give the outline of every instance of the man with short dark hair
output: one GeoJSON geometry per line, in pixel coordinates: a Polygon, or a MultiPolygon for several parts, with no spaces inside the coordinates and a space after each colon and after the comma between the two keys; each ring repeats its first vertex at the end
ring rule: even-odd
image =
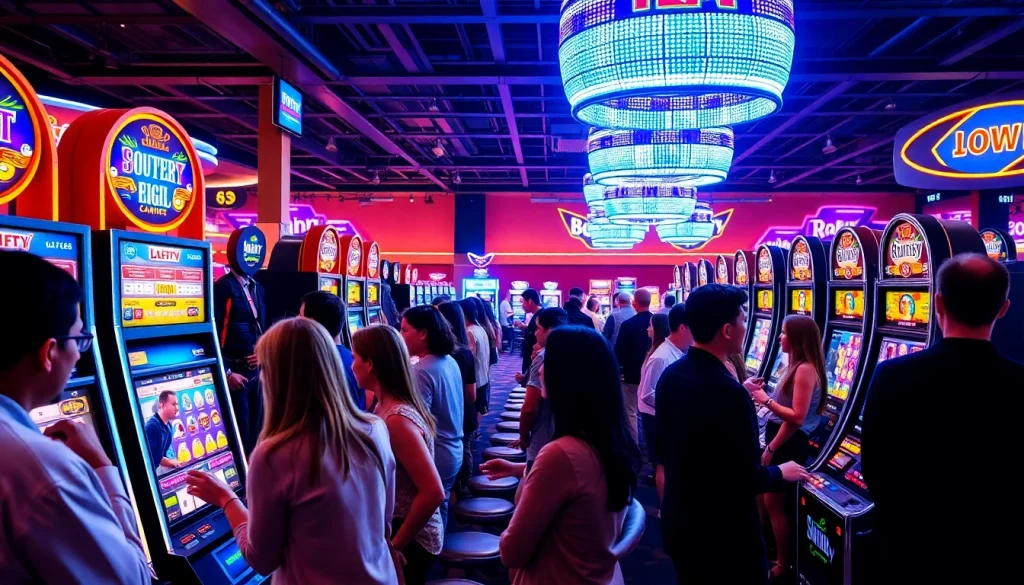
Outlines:
{"type": "Polygon", "coordinates": [[[543,309],[534,317],[537,324],[537,344],[540,348],[531,364],[527,379],[524,383],[526,394],[521,412],[520,423],[520,448],[526,452],[527,467],[529,468],[538,455],[541,448],[554,438],[554,422],[549,403],[542,395],[542,382],[540,372],[543,366],[544,350],[548,336],[553,329],[568,324],[568,316],[563,309],[553,307],[543,309]]]}
{"type": "Polygon", "coordinates": [[[92,426],[60,420],[40,433],[28,412],[52,403],[64,388],[82,352],[88,351],[93,337],[84,329],[80,313],[81,291],[72,276],[35,255],[22,252],[0,251],[0,274],[10,280],[0,287],[0,348],[0,486],[0,582],[9,585],[44,583],[76,585],[98,584],[149,585],[151,578],[132,506],[119,473],[104,450],[92,426]]]}
{"type": "Polygon", "coordinates": [[[151,464],[159,475],[180,467],[171,449],[173,434],[171,422],[177,415],[179,411],[177,394],[173,391],[165,390],[159,393],[158,399],[154,406],[154,414],[146,421],[144,428],[151,464]]]}
{"type": "Polygon", "coordinates": [[[729,356],[740,352],[746,332],[746,292],[736,287],[708,283],[694,291],[687,300],[683,315],[694,341],[685,356],[666,368],[656,388],[656,431],[665,472],[662,530],[665,551],[673,560],[681,583],[708,583],[765,584],[768,579],[768,563],[755,496],[781,486],[782,482],[806,478],[806,471],[794,461],[771,467],[761,466],[757,419],[749,393],[726,369],[725,363],[729,356]],[[714,482],[714,498],[711,504],[706,497],[708,486],[702,477],[714,482]]]}
{"type": "Polygon", "coordinates": [[[440,305],[451,301],[451,296],[447,294],[442,294],[432,299],[431,304],[432,306],[436,307],[440,305]]]}
{"type": "Polygon", "coordinates": [[[643,363],[651,346],[651,339],[648,333],[652,316],[650,311],[651,293],[646,289],[638,289],[633,299],[633,306],[636,314],[621,325],[614,347],[614,351],[622,372],[622,386],[628,425],[634,440],[638,440],[638,391],[643,363]]]}
{"type": "Polygon", "coordinates": [[[341,358],[347,383],[352,397],[355,403],[361,410],[365,410],[368,402],[365,392],[358,385],[352,369],[353,358],[351,350],[345,346],[342,340],[342,333],[348,325],[346,305],[339,296],[323,291],[313,291],[302,298],[299,315],[317,322],[325,328],[334,341],[341,358]]]}
{"type": "Polygon", "coordinates": [[[1013,413],[1004,410],[1019,401],[1024,385],[1024,366],[1003,356],[991,340],[993,326],[1008,311],[1009,274],[1004,266],[982,254],[960,254],[942,265],[938,273],[933,310],[943,337],[925,350],[879,363],[871,380],[863,414],[861,467],[877,513],[875,533],[880,553],[876,582],[959,583],[1001,583],[1018,568],[1019,536],[1022,509],[1013,490],[987,489],[979,486],[1000,484],[986,479],[992,470],[1004,470],[1019,459],[1019,430],[1013,413]],[[949,456],[936,489],[919,490],[907,484],[907,478],[936,447],[936,420],[948,430],[949,456]]]}
{"type": "Polygon", "coordinates": [[[522,293],[522,304],[526,317],[526,322],[515,321],[513,326],[524,331],[521,350],[522,354],[522,366],[521,373],[516,374],[517,382],[522,383],[528,374],[532,360],[533,349],[536,342],[536,329],[535,316],[542,308],[539,294],[535,289],[529,288],[522,293]]]}
{"type": "Polygon", "coordinates": [[[572,287],[569,291],[569,298],[576,298],[582,301],[584,296],[584,292],[582,288],[578,287],[572,287]]]}
{"type": "Polygon", "coordinates": [[[676,304],[676,298],[674,294],[670,293],[665,295],[664,300],[663,307],[659,310],[659,314],[668,314],[671,310],[676,304]]]}
{"type": "Polygon", "coordinates": [[[569,323],[571,324],[589,328],[594,328],[594,323],[592,318],[583,312],[583,307],[582,300],[578,297],[570,297],[563,307],[568,317],[569,323]]]}

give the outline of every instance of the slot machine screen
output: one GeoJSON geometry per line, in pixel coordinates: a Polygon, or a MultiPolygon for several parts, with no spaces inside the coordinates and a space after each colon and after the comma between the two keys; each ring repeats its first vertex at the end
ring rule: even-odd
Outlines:
{"type": "Polygon", "coordinates": [[[212,473],[236,491],[242,487],[231,448],[233,440],[225,424],[225,413],[216,391],[213,374],[208,366],[149,377],[136,379],[134,384],[141,420],[139,424],[144,428],[155,429],[164,424],[158,413],[161,395],[168,391],[164,401],[177,400],[177,412],[168,422],[171,434],[170,442],[165,450],[162,445],[149,444],[149,439],[156,435],[146,432],[150,461],[168,523],[174,524],[190,516],[208,504],[188,493],[185,481],[188,471],[195,469],[212,473]],[[177,462],[181,466],[176,469],[160,465],[160,460],[153,461],[157,456],[177,462]]]}
{"type": "Polygon", "coordinates": [[[349,280],[346,286],[346,293],[347,303],[349,308],[361,308],[363,303],[363,282],[359,281],[349,280]]]}
{"type": "Polygon", "coordinates": [[[811,290],[807,289],[795,289],[791,291],[790,314],[807,315],[809,316],[813,314],[813,295],[811,290]]]}
{"type": "Polygon", "coordinates": [[[755,291],[756,297],[756,307],[758,312],[771,312],[774,305],[773,291],[769,290],[759,290],[755,291]]]}
{"type": "Polygon", "coordinates": [[[881,363],[888,360],[924,350],[926,346],[924,342],[897,339],[888,337],[883,339],[881,344],[877,363],[881,363]]]}
{"type": "Polygon", "coordinates": [[[88,393],[84,388],[64,389],[57,401],[48,405],[34,409],[29,413],[31,418],[41,432],[61,420],[67,420],[94,428],[93,418],[88,393]]]}
{"type": "Polygon", "coordinates": [[[862,345],[863,337],[861,333],[845,331],[834,331],[831,337],[825,365],[827,381],[827,394],[832,398],[840,403],[844,402],[848,399],[863,349],[862,345]]]}
{"type": "Polygon", "coordinates": [[[337,296],[340,292],[340,279],[321,276],[319,279],[319,290],[330,293],[337,296]]]}
{"type": "Polygon", "coordinates": [[[844,320],[863,320],[865,311],[864,304],[864,290],[835,290],[835,296],[834,317],[844,320]]]}
{"type": "Polygon", "coordinates": [[[753,371],[759,369],[764,359],[768,345],[771,326],[770,320],[763,318],[757,318],[754,324],[754,333],[747,354],[745,361],[747,368],[753,371]]]}
{"type": "Polygon", "coordinates": [[[350,333],[354,333],[363,327],[363,319],[361,313],[356,314],[350,313],[348,318],[350,333]]]}
{"type": "Polygon", "coordinates": [[[366,291],[367,293],[367,305],[372,306],[377,306],[380,304],[380,300],[379,296],[380,292],[380,284],[376,283],[367,283],[366,291]]]}
{"type": "Polygon", "coordinates": [[[778,384],[781,378],[788,361],[785,353],[780,350],[777,355],[769,376],[769,384],[774,387],[778,384]]]}
{"type": "Polygon", "coordinates": [[[929,292],[889,290],[885,293],[885,321],[887,325],[913,329],[927,326],[930,318],[930,296],[929,292]]]}
{"type": "Polygon", "coordinates": [[[120,241],[121,323],[123,327],[137,327],[161,325],[172,325],[203,322],[206,318],[205,255],[201,250],[129,241],[120,241]]]}

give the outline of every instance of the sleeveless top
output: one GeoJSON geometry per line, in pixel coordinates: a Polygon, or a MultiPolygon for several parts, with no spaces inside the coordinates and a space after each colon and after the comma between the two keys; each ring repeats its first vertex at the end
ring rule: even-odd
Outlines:
{"type": "MultiPolygon", "coordinates": [[[[404,519],[408,516],[414,499],[418,492],[416,487],[405,468],[399,462],[396,466],[394,517],[404,519]]],[[[425,421],[412,405],[398,403],[385,410],[378,408],[376,415],[386,422],[391,416],[402,416],[413,422],[419,430],[426,443],[432,462],[434,455],[434,438],[429,434],[425,421]]],[[[444,529],[439,509],[435,509],[427,523],[415,537],[415,541],[431,554],[438,555],[442,551],[444,529]]]]}
{"type": "MultiPolygon", "coordinates": [[[[809,408],[803,424],[799,429],[808,435],[818,426],[821,416],[818,412],[822,398],[822,390],[820,382],[815,384],[813,391],[809,408]]],[[[771,398],[783,406],[788,408],[792,408],[792,403],[795,392],[790,392],[788,396],[783,395],[781,382],[772,394],[771,398]]],[[[770,412],[767,417],[767,420],[780,424],[784,422],[776,413],[770,412]]]]}

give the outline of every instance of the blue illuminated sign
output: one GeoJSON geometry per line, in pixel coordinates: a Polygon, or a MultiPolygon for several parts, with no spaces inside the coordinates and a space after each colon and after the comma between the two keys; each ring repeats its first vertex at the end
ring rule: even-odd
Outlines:
{"type": "Polygon", "coordinates": [[[299,90],[281,78],[275,78],[275,85],[274,124],[298,136],[302,136],[302,120],[303,96],[299,90]]]}
{"type": "Polygon", "coordinates": [[[944,110],[908,125],[897,134],[894,152],[894,171],[897,182],[904,186],[926,189],[958,189],[963,190],[1008,188],[1024,186],[1024,94],[972,101],[944,110]]]}

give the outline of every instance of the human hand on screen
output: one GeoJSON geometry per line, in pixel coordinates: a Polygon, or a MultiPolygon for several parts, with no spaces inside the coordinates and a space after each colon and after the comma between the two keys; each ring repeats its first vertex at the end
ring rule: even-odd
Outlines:
{"type": "Polygon", "coordinates": [[[221,508],[235,497],[234,492],[226,484],[210,473],[197,470],[193,470],[188,472],[186,479],[188,485],[187,492],[192,495],[221,508]]]}
{"type": "Polygon", "coordinates": [[[809,474],[804,467],[792,461],[788,461],[778,466],[782,474],[783,479],[788,482],[795,482],[805,480],[809,478],[809,474]]]}
{"type": "Polygon", "coordinates": [[[237,391],[242,389],[249,380],[244,376],[238,373],[232,373],[228,375],[227,380],[229,389],[233,391],[237,391]]]}
{"type": "Polygon", "coordinates": [[[112,465],[111,461],[104,451],[93,428],[89,425],[71,422],[70,420],[60,420],[44,430],[44,435],[50,438],[64,442],[67,447],[94,469],[112,465]]]}
{"type": "Polygon", "coordinates": [[[514,463],[500,458],[496,458],[485,462],[480,465],[480,471],[486,475],[490,481],[509,477],[522,478],[525,472],[526,463],[514,463]]]}

